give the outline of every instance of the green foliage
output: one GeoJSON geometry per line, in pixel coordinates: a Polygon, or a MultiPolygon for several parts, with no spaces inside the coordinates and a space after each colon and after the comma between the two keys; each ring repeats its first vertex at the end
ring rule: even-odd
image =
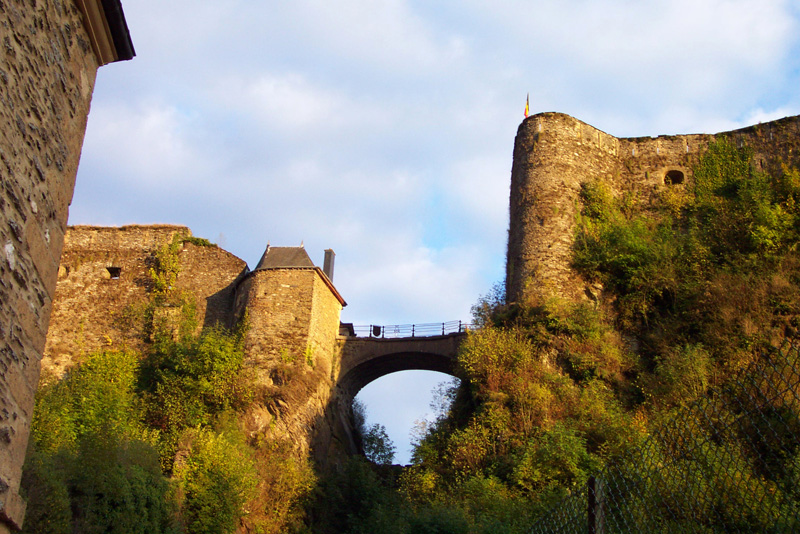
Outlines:
{"type": "Polygon", "coordinates": [[[183,438],[189,441],[190,454],[184,463],[176,468],[176,475],[182,495],[182,509],[186,532],[190,534],[224,534],[234,532],[244,512],[244,505],[255,496],[257,477],[252,451],[247,447],[238,432],[230,430],[218,433],[206,430],[188,431],[183,438]]]}
{"type": "Polygon", "coordinates": [[[389,465],[393,462],[396,449],[389,437],[384,426],[380,424],[376,423],[367,428],[362,437],[362,441],[365,455],[367,459],[379,465],[389,465]]]}
{"type": "Polygon", "coordinates": [[[563,493],[583,487],[591,473],[600,467],[600,462],[587,451],[586,440],[575,428],[568,428],[562,423],[557,423],[551,429],[543,431],[529,440],[521,450],[521,459],[515,464],[511,479],[528,493],[542,492],[546,493],[559,492],[563,493]]]}
{"type": "Polygon", "coordinates": [[[183,429],[210,424],[216,415],[232,409],[240,409],[249,404],[252,397],[252,388],[248,379],[240,373],[243,360],[243,329],[231,334],[220,328],[205,329],[198,338],[187,337],[176,341],[167,337],[156,343],[151,354],[144,360],[139,386],[144,390],[147,408],[146,419],[149,425],[162,431],[169,438],[165,445],[165,461],[168,466],[176,441],[183,429]]]}
{"type": "Polygon", "coordinates": [[[485,326],[491,324],[492,318],[501,307],[505,305],[506,299],[506,289],[504,283],[498,282],[493,285],[491,289],[486,295],[482,295],[476,304],[471,307],[471,312],[473,319],[473,324],[478,327],[485,326]]]}
{"type": "Polygon", "coordinates": [[[353,427],[360,442],[367,459],[379,465],[390,465],[393,461],[396,449],[389,437],[384,426],[378,423],[368,426],[366,423],[366,406],[358,399],[354,399],[352,403],[353,427]]]}
{"type": "Polygon", "coordinates": [[[625,320],[648,317],[656,307],[671,304],[680,278],[688,274],[678,266],[682,249],[675,243],[673,226],[669,217],[655,218],[649,213],[636,213],[630,206],[630,201],[615,199],[602,182],[591,182],[583,187],[581,197],[584,204],[582,215],[579,219],[574,249],[573,266],[591,280],[598,280],[607,288],[619,295],[621,318],[625,320]]]}
{"type": "Polygon", "coordinates": [[[154,301],[158,304],[165,302],[173,289],[180,271],[180,264],[178,256],[182,242],[184,240],[182,236],[176,233],[171,242],[160,247],[153,257],[153,265],[148,272],[153,285],[152,294],[154,301]]]}
{"type": "Polygon", "coordinates": [[[686,345],[669,349],[656,359],[655,375],[659,378],[659,389],[656,393],[671,404],[689,403],[705,393],[712,382],[713,362],[708,352],[700,345],[686,345]]]}
{"type": "Polygon", "coordinates": [[[751,163],[751,153],[723,139],[711,144],[694,170],[694,180],[686,192],[666,189],[659,207],[645,209],[632,195],[615,198],[604,184],[598,181],[585,184],[580,195],[583,205],[576,232],[573,265],[584,277],[602,282],[605,288],[617,296],[616,308],[623,326],[630,327],[694,307],[707,282],[719,272],[736,273],[754,272],[762,275],[778,265],[784,255],[794,250],[800,223],[796,201],[800,190],[800,175],[796,169],[785,169],[778,177],[755,171],[751,163]]]}
{"type": "Polygon", "coordinates": [[[42,534],[67,534],[71,532],[72,514],[70,508],[71,503],[68,482],[69,465],[72,459],[72,454],[66,450],[59,453],[37,451],[29,447],[21,483],[21,487],[27,502],[27,507],[23,532],[42,534]]]}
{"type": "Polygon", "coordinates": [[[93,435],[88,435],[83,438],[77,451],[62,450],[57,453],[32,451],[27,461],[23,483],[28,502],[24,532],[39,533],[144,533],[173,532],[174,510],[170,498],[169,484],[161,473],[156,450],[150,445],[141,441],[117,442],[93,435]]]}
{"type": "MultiPolygon", "coordinates": [[[[220,431],[209,430],[220,423],[227,413],[247,407],[253,394],[249,378],[241,372],[245,321],[233,334],[218,328],[205,330],[199,337],[187,332],[179,336],[157,335],[142,363],[138,354],[130,351],[108,351],[91,354],[62,379],[45,378],[39,392],[32,430],[32,448],[24,474],[24,488],[29,500],[27,531],[34,532],[232,532],[246,514],[245,505],[254,495],[258,475],[254,463],[255,453],[231,425],[220,431]],[[174,477],[178,484],[179,493],[175,496],[161,467],[169,472],[178,457],[174,477]],[[175,521],[176,516],[183,518],[182,530],[175,521]]],[[[276,499],[287,514],[295,505],[309,477],[298,475],[277,485],[288,492],[286,497],[276,499]]]]}
{"type": "Polygon", "coordinates": [[[94,439],[88,439],[83,441],[72,466],[69,484],[71,491],[71,507],[73,511],[73,528],[75,532],[98,533],[128,533],[147,534],[155,532],[166,532],[170,530],[174,512],[169,496],[169,484],[161,472],[156,450],[149,444],[135,441],[118,443],[108,443],[94,439]]]}
{"type": "Polygon", "coordinates": [[[196,246],[201,247],[212,247],[216,248],[218,246],[207,239],[193,236],[192,236],[182,238],[182,243],[189,243],[196,246]]]}
{"type": "Polygon", "coordinates": [[[122,438],[143,438],[148,434],[141,422],[141,407],[135,392],[138,363],[137,355],[129,351],[105,351],[89,355],[83,363],[60,381],[47,383],[41,388],[37,398],[37,404],[32,425],[32,438],[39,451],[55,452],[62,448],[75,449],[82,438],[87,435],[108,436],[118,436],[122,438]]]}
{"type": "Polygon", "coordinates": [[[784,169],[783,175],[775,177],[754,170],[751,164],[752,152],[746,149],[737,149],[730,141],[722,140],[711,146],[696,168],[695,177],[693,215],[699,223],[702,237],[709,245],[714,258],[731,264],[747,260],[760,262],[773,260],[776,254],[783,252],[797,237],[796,231],[797,219],[796,201],[800,184],[797,179],[797,170],[784,169]]]}
{"type": "Polygon", "coordinates": [[[255,459],[258,483],[255,496],[245,505],[248,512],[244,522],[250,530],[264,534],[281,534],[288,532],[304,531],[305,506],[318,482],[310,459],[297,456],[292,449],[292,444],[287,441],[274,441],[270,440],[259,444],[255,450],[255,459]]]}
{"type": "Polygon", "coordinates": [[[23,487],[29,498],[26,532],[168,532],[174,511],[170,507],[168,482],[161,472],[153,442],[158,437],[141,423],[141,407],[135,391],[138,363],[135,353],[123,351],[107,351],[89,355],[81,365],[60,381],[51,381],[40,390],[32,428],[32,447],[23,476],[23,487]]]}

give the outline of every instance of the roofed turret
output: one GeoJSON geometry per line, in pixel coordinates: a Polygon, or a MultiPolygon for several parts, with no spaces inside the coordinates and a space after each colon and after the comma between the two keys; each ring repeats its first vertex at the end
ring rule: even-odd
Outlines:
{"type": "Polygon", "coordinates": [[[303,246],[297,247],[273,247],[268,245],[255,270],[282,268],[314,268],[315,266],[303,246]]]}

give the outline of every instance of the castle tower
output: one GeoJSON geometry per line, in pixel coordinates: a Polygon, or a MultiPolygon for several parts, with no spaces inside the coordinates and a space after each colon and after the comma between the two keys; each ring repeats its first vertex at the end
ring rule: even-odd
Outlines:
{"type": "Polygon", "coordinates": [[[519,127],[515,142],[510,195],[510,221],[507,261],[507,302],[530,303],[556,295],[579,299],[583,283],[569,268],[575,216],[578,212],[578,197],[582,183],[593,177],[612,178],[617,168],[617,156],[618,144],[616,139],[567,115],[555,113],[544,113],[529,117],[519,127]]]}
{"type": "MultiPolygon", "coordinates": [[[[330,378],[334,359],[336,337],[338,333],[341,310],[346,304],[325,272],[314,265],[303,247],[268,247],[256,268],[243,279],[236,290],[235,305],[235,316],[240,316],[247,310],[250,326],[245,344],[248,363],[256,368],[261,378],[269,383],[269,372],[277,361],[303,359],[330,378]]],[[[332,268],[332,250],[326,256],[332,268]]]]}
{"type": "Polygon", "coordinates": [[[751,148],[756,169],[780,172],[782,164],[797,165],[800,152],[800,115],[737,130],[710,135],[699,134],[632,138],[616,138],[565,114],[541,113],[527,118],[519,127],[515,142],[510,193],[510,221],[507,258],[506,301],[524,304],[537,304],[550,297],[580,300],[594,296],[598,288],[591,287],[570,268],[576,216],[580,211],[580,191],[583,184],[593,180],[603,180],[615,195],[633,191],[642,202],[654,200],[665,187],[690,188],[693,181],[692,169],[708,143],[716,138],[727,138],[738,146],[751,148]]]}

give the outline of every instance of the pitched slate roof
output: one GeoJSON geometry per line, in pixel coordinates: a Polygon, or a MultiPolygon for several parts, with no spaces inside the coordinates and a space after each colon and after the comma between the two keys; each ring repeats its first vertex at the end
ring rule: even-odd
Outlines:
{"type": "Polygon", "coordinates": [[[315,268],[314,264],[303,247],[274,247],[268,246],[255,269],[255,270],[277,268],[315,268]]]}

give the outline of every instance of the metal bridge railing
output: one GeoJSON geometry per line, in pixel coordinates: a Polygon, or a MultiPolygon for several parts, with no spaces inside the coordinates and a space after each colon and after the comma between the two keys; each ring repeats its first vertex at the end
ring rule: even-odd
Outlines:
{"type": "Polygon", "coordinates": [[[353,326],[353,332],[358,337],[387,338],[407,338],[440,336],[454,334],[463,333],[473,327],[473,325],[462,321],[449,321],[451,322],[435,323],[392,325],[367,325],[353,326]]]}

